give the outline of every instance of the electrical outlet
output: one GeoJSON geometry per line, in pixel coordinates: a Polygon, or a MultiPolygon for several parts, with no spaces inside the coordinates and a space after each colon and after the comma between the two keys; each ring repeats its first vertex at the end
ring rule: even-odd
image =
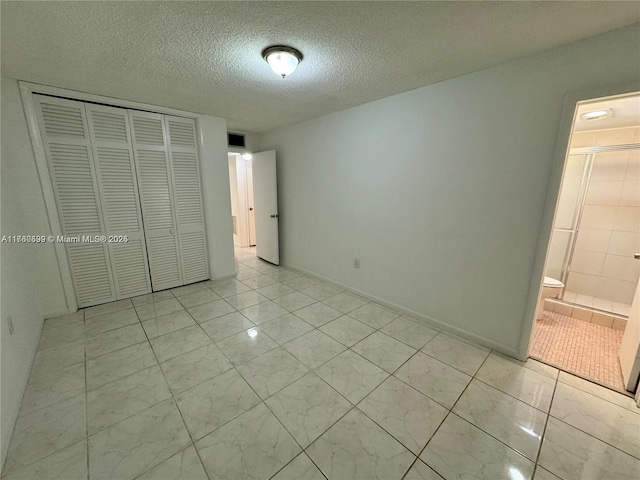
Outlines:
{"type": "Polygon", "coordinates": [[[11,335],[13,335],[14,331],[14,327],[12,317],[10,316],[7,317],[7,323],[10,336],[11,335]]]}
{"type": "Polygon", "coordinates": [[[356,258],[354,260],[354,268],[360,268],[360,259],[356,258]]]}

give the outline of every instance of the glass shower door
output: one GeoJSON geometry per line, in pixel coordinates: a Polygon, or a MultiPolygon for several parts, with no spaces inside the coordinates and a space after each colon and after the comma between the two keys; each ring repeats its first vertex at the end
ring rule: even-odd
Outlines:
{"type": "Polygon", "coordinates": [[[588,174],[592,155],[586,154],[574,154],[568,156],[562,184],[550,246],[546,271],[546,275],[566,283],[574,240],[576,235],[588,180],[588,174]]]}

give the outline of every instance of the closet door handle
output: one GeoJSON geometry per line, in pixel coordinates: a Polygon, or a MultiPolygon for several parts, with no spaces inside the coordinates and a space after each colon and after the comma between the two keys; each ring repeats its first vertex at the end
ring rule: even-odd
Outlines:
{"type": "Polygon", "coordinates": [[[170,234],[174,234],[174,229],[170,229],[169,232],[170,234]]]}

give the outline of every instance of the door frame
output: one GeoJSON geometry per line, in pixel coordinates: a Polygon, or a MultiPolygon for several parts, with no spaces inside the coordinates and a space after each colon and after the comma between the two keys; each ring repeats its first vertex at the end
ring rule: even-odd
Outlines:
{"type": "Polygon", "coordinates": [[[547,194],[540,226],[533,266],[529,284],[528,297],[523,319],[520,342],[518,350],[518,359],[524,361],[529,357],[532,336],[534,330],[536,309],[540,298],[553,227],[566,161],[570,148],[570,141],[574,122],[579,103],[605,97],[626,96],[640,91],[637,81],[585,90],[570,92],[565,97],[558,136],[547,188],[547,194]]]}
{"type": "MultiPolygon", "coordinates": [[[[33,94],[42,94],[65,98],[77,101],[90,102],[121,108],[139,110],[194,119],[196,126],[197,146],[199,162],[203,157],[203,138],[200,125],[200,115],[194,113],[99,95],[81,92],[23,81],[18,81],[23,107],[31,141],[49,224],[52,236],[62,236],[61,222],[57,210],[54,193],[41,134],[38,124],[35,104],[33,94]]],[[[64,291],[67,311],[62,313],[71,313],[78,310],[71,274],[71,269],[63,243],[53,243],[54,249],[59,269],[61,283],[64,291]]],[[[201,189],[204,193],[204,186],[200,177],[201,189]]]]}

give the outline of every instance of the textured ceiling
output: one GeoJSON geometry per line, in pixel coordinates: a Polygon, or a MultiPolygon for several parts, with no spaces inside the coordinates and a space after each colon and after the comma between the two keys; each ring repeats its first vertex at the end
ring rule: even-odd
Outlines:
{"type": "Polygon", "coordinates": [[[640,21],[640,2],[206,2],[0,2],[2,75],[14,78],[226,118],[230,129],[258,132],[301,121],[489,67],[640,21]],[[305,57],[296,72],[284,80],[276,76],[260,56],[262,49],[277,42],[291,45],[302,51],[305,57]]]}

